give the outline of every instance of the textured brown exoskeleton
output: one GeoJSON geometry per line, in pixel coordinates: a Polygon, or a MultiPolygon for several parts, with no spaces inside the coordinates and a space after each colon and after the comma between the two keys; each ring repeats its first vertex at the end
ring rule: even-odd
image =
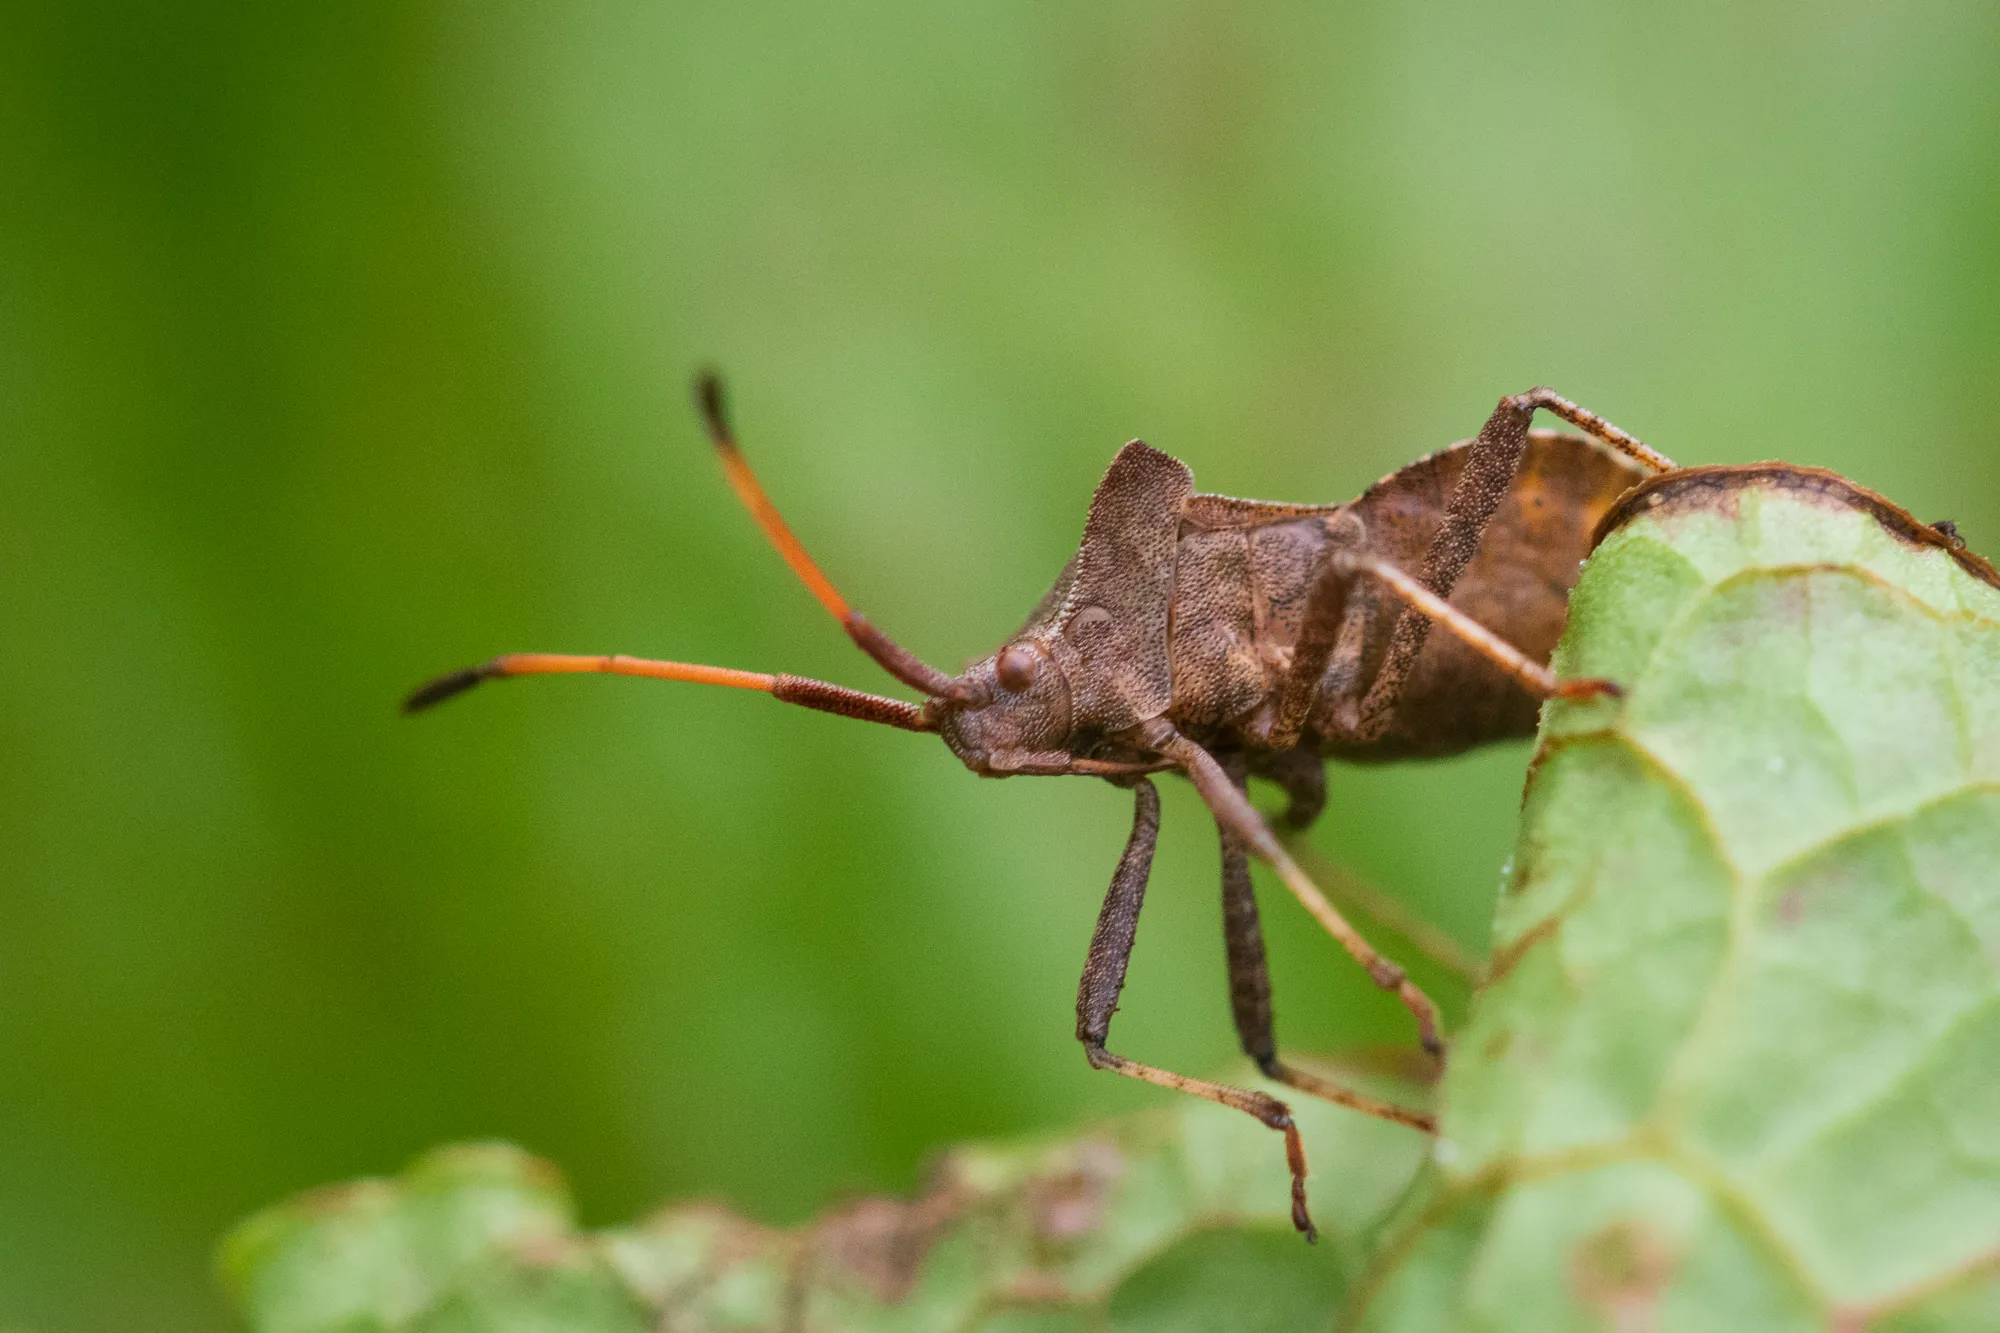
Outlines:
{"type": "Polygon", "coordinates": [[[1174,770],[1190,778],[1219,825],[1230,998],[1242,1046],[1271,1080],[1423,1131],[1435,1129],[1430,1116],[1379,1101],[1283,1064],[1275,1046],[1266,962],[1248,862],[1260,858],[1379,985],[1399,993],[1433,1056],[1443,1055],[1433,1003],[1350,926],[1297,865],[1243,793],[1248,776],[1273,780],[1290,798],[1283,822],[1303,829],[1324,806],[1324,758],[1360,761],[1452,754],[1491,740],[1532,734],[1540,698],[1616,691],[1610,681],[1556,681],[1545,665],[1564,624],[1567,598],[1597,522],[1624,491],[1673,464],[1601,419],[1543,388],[1503,400],[1478,437],[1400,468],[1345,505],[1281,505],[1197,493],[1186,465],[1135,440],[1119,452],[1093,497],[1080,549],[1025,624],[998,649],[953,677],[920,662],[847,605],[778,516],[735,444],[714,378],[701,379],[697,400],[733,487],[785,559],[864,651],[927,701],[921,706],[805,678],[616,656],[510,655],[430,682],[409,696],[406,711],[423,709],[487,679],[548,672],[612,672],[758,689],[790,703],[921,732],[935,732],[980,776],[1083,774],[1135,790],[1135,823],[1096,926],[1079,992],[1077,1033],[1092,1064],[1241,1109],[1285,1135],[1296,1225],[1310,1237],[1303,1150],[1287,1106],[1269,1095],[1142,1065],[1105,1049],[1155,849],[1160,801],[1148,774],[1174,770]],[[1596,438],[1529,431],[1535,409],[1548,409],[1596,438]]]}

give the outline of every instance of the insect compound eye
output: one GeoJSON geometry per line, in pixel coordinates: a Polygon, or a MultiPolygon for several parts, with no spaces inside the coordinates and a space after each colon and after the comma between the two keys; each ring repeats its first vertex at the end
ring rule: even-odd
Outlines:
{"type": "Polygon", "coordinates": [[[1002,688],[1012,693],[1019,693],[1031,688],[1039,666],[1040,654],[1027,644],[1015,644],[1008,647],[999,654],[995,666],[996,677],[1002,688]]]}

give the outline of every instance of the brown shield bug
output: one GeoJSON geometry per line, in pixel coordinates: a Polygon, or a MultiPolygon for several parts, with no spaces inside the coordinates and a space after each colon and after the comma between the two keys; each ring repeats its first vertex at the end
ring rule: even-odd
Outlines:
{"type": "Polygon", "coordinates": [[[1433,1056],[1443,1055],[1434,1004],[1347,922],[1295,862],[1244,794],[1249,776],[1275,781],[1289,797],[1283,822],[1302,829],[1324,806],[1323,761],[1438,756],[1533,731],[1539,699],[1617,691],[1606,680],[1557,681],[1546,667],[1595,524],[1623,492],[1672,463],[1604,420],[1544,388],[1504,399],[1476,438],[1400,468],[1345,505],[1289,505],[1197,493],[1186,465],[1135,440],[1119,451],[1092,499],[1080,548],[1026,622],[996,650],[954,677],[919,661],[847,604],[784,523],[737,447],[714,376],[700,378],[696,400],[732,486],[784,559],[863,651],[926,701],[919,705],[806,678],[618,656],[512,654],[434,680],[409,695],[404,709],[415,713],[489,679],[540,673],[607,672],[755,689],[792,704],[939,736],[977,775],[1092,775],[1135,790],[1135,822],[1096,925],[1079,991],[1077,1030],[1091,1064],[1243,1110],[1286,1136],[1295,1225],[1310,1237],[1303,1149],[1287,1105],[1271,1096],[1134,1062],[1105,1047],[1125,975],[1159,828],[1159,800],[1149,774],[1175,771],[1189,778],[1216,819],[1221,843],[1225,937],[1233,1015],[1244,1050],[1273,1081],[1427,1132],[1429,1115],[1383,1102],[1283,1063],[1275,1045],[1267,967],[1248,859],[1260,858],[1381,987],[1398,993],[1433,1056]],[[1529,430],[1538,408],[1580,427],[1590,438],[1529,430]]]}

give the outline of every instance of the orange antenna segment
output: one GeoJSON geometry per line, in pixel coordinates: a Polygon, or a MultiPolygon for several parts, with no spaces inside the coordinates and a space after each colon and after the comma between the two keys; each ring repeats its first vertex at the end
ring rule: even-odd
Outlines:
{"type": "Polygon", "coordinates": [[[720,379],[710,372],[696,378],[696,398],[707,433],[720,458],[730,485],[783,559],[813,595],[837,619],[856,644],[899,681],[927,695],[971,704],[977,692],[973,687],[926,664],[892,640],[846,602],[796,538],[764,490],[738,446],[727,417],[720,379]]]}
{"type": "Polygon", "coordinates": [[[854,613],[794,535],[766,493],[738,447],[726,415],[719,378],[710,373],[697,381],[697,397],[706,429],[722,463],[730,485],[782,558],[822,605],[845,626],[854,613]]]}
{"type": "Polygon", "coordinates": [[[766,692],[785,702],[914,731],[933,731],[936,727],[924,709],[915,705],[808,678],[626,656],[525,653],[501,656],[483,664],[441,676],[415,689],[402,704],[405,714],[421,712],[489,680],[536,674],[607,673],[723,686],[766,692]]]}
{"type": "Polygon", "coordinates": [[[480,665],[443,675],[416,688],[403,703],[404,713],[420,712],[489,680],[529,674],[580,673],[610,673],[718,685],[772,692],[777,678],[773,675],[700,665],[613,655],[584,655],[527,653],[500,656],[480,665]]]}
{"type": "Polygon", "coordinates": [[[764,691],[772,690],[776,677],[772,675],[697,664],[688,664],[618,655],[512,654],[495,660],[491,665],[498,676],[550,673],[571,673],[594,672],[641,676],[764,691]]]}

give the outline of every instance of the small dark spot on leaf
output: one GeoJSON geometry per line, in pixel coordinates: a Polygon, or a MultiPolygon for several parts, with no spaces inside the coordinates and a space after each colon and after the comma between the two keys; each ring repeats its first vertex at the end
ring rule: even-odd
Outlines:
{"type": "Polygon", "coordinates": [[[1088,1140],[1078,1145],[1071,1168],[1036,1181],[1033,1187],[1033,1213],[1039,1233],[1051,1239],[1068,1240],[1092,1231],[1100,1223],[1108,1196],[1124,1170],[1123,1156],[1114,1145],[1100,1140],[1088,1140]]]}
{"type": "Polygon", "coordinates": [[[819,1262],[861,1283],[878,1299],[891,1304],[906,1299],[934,1243],[967,1203],[963,1191],[945,1172],[940,1183],[920,1199],[910,1202],[879,1198],[863,1198],[825,1219],[815,1228],[811,1243],[819,1262]]]}
{"type": "Polygon", "coordinates": [[[1649,1327],[1641,1322],[1673,1274],[1675,1258],[1663,1237],[1638,1220],[1622,1219],[1606,1224],[1580,1241],[1572,1252],[1570,1266],[1571,1287],[1582,1302],[1604,1313],[1615,1328],[1649,1327]]]}
{"type": "Polygon", "coordinates": [[[544,1232],[515,1237],[510,1246],[511,1252],[523,1267],[533,1269],[558,1268],[575,1261],[586,1252],[586,1247],[575,1235],[544,1232]]]}

